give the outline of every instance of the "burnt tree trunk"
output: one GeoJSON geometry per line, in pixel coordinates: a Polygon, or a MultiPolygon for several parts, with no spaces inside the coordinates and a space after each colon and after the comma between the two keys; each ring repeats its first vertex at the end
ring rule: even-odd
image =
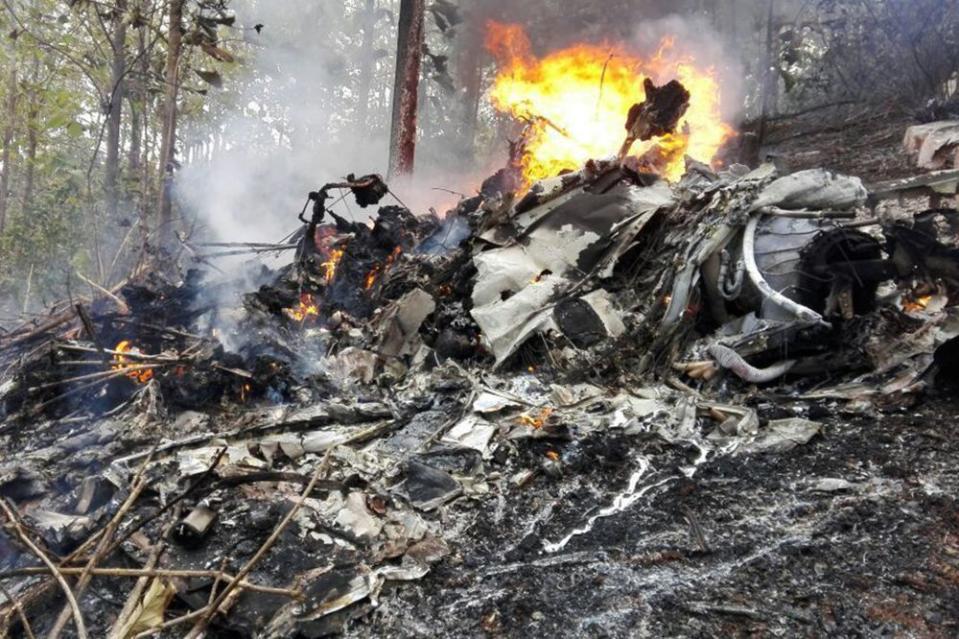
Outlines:
{"type": "Polygon", "coordinates": [[[8,198],[13,168],[12,160],[18,96],[17,69],[15,58],[14,45],[10,45],[12,59],[7,80],[7,98],[5,107],[2,146],[2,152],[0,152],[0,162],[2,162],[2,173],[0,173],[0,234],[5,229],[8,206],[8,198]]]}
{"type": "Polygon", "coordinates": [[[376,0],[366,0],[365,10],[363,16],[363,38],[360,53],[360,72],[356,124],[358,131],[365,131],[367,127],[374,62],[375,64],[373,49],[375,33],[376,15],[376,0]]]}
{"type": "Polygon", "coordinates": [[[397,60],[393,94],[389,166],[389,176],[402,176],[412,174],[414,167],[417,120],[418,90],[424,35],[424,22],[425,0],[401,0],[398,30],[397,60]]]}
{"type": "Polygon", "coordinates": [[[169,23],[168,46],[165,71],[165,87],[163,125],[160,145],[158,197],[159,237],[161,243],[166,244],[173,236],[172,193],[172,179],[174,167],[179,79],[179,69],[182,50],[184,0],[171,0],[169,10],[169,23]]]}
{"type": "Polygon", "coordinates": [[[113,11],[114,22],[111,43],[112,55],[111,76],[107,130],[107,138],[105,178],[106,208],[109,220],[115,220],[119,204],[119,161],[123,103],[125,91],[126,49],[125,45],[127,26],[125,13],[127,5],[126,0],[116,0],[113,11]]]}

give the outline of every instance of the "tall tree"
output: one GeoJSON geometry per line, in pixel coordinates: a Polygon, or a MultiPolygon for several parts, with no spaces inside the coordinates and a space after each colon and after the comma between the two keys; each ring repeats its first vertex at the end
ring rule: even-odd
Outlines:
{"type": "Polygon", "coordinates": [[[172,177],[174,169],[177,115],[177,104],[179,93],[179,74],[183,35],[183,15],[185,0],[170,0],[169,11],[169,27],[165,77],[164,114],[160,148],[159,167],[160,178],[158,211],[159,217],[159,235],[165,241],[173,237],[172,193],[172,177]]]}
{"type": "Polygon", "coordinates": [[[131,113],[130,126],[131,131],[128,166],[130,181],[137,183],[137,206],[141,247],[145,245],[148,239],[148,218],[150,183],[149,141],[148,136],[151,120],[153,98],[148,90],[151,73],[151,50],[148,43],[149,19],[153,9],[152,0],[137,0],[134,26],[137,33],[137,55],[132,69],[131,84],[129,99],[131,113]]]}
{"type": "Polygon", "coordinates": [[[418,91],[424,39],[424,26],[425,0],[401,0],[398,28],[398,36],[396,70],[394,81],[389,164],[389,176],[411,175],[414,169],[417,122],[418,91]]]}
{"type": "Polygon", "coordinates": [[[20,212],[27,213],[31,207],[35,188],[36,162],[41,124],[39,115],[44,98],[44,92],[40,82],[40,58],[39,51],[35,51],[29,83],[28,102],[26,122],[27,142],[25,161],[25,171],[20,212]]]}
{"type": "Polygon", "coordinates": [[[106,161],[104,179],[106,198],[106,209],[110,220],[115,219],[119,202],[119,161],[123,103],[125,91],[126,60],[127,0],[115,0],[113,11],[113,30],[111,36],[111,78],[108,109],[106,161]]]}
{"type": "Polygon", "coordinates": [[[0,176],[0,234],[4,231],[6,224],[11,176],[13,169],[13,149],[17,112],[18,92],[19,94],[16,55],[16,45],[17,31],[10,35],[9,52],[10,58],[8,62],[9,66],[7,81],[7,97],[4,112],[4,123],[1,155],[2,169],[0,176]]]}

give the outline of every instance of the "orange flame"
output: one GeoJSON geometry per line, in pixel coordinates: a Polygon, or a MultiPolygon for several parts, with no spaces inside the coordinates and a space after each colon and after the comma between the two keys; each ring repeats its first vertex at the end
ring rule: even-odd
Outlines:
{"type": "Polygon", "coordinates": [[[521,415],[516,419],[519,424],[525,425],[537,430],[541,429],[545,424],[553,412],[553,409],[549,407],[544,407],[539,412],[535,417],[528,414],[521,415]]]}
{"type": "Polygon", "coordinates": [[[580,168],[588,159],[612,156],[619,150],[626,136],[625,123],[630,107],[644,100],[643,79],[649,77],[659,84],[675,78],[691,93],[690,105],[675,134],[633,145],[632,154],[640,156],[658,147],[658,154],[666,162],[665,177],[671,180],[680,178],[685,171],[684,154],[706,163],[711,162],[721,146],[735,132],[722,119],[720,112],[720,86],[713,69],[699,67],[691,56],[676,55],[674,39],[664,38],[657,54],[645,60],[631,53],[624,44],[578,44],[538,59],[533,56],[529,39],[520,25],[491,22],[487,23],[486,46],[496,59],[499,70],[491,90],[491,98],[495,109],[530,123],[526,148],[521,165],[527,185],[537,180],[580,168]]]}
{"type": "Polygon", "coordinates": [[[324,278],[327,283],[331,283],[335,276],[338,265],[344,254],[344,249],[330,249],[328,260],[321,264],[324,270],[324,278]]]}
{"type": "Polygon", "coordinates": [[[905,299],[902,304],[903,310],[908,313],[914,313],[921,312],[927,309],[927,308],[933,299],[933,295],[923,295],[915,297],[911,299],[905,299]]]}
{"type": "Polygon", "coordinates": [[[371,270],[366,274],[364,282],[364,289],[369,290],[373,287],[375,283],[381,267],[375,263],[371,270]]]}
{"type": "Polygon", "coordinates": [[[319,308],[311,294],[307,293],[300,293],[299,302],[296,307],[285,309],[285,313],[293,320],[303,323],[309,318],[316,319],[319,314],[319,308]]]}
{"type": "Polygon", "coordinates": [[[129,357],[125,357],[122,353],[131,353],[140,354],[139,349],[134,346],[130,340],[123,340],[118,343],[114,349],[118,353],[114,355],[114,361],[113,370],[124,370],[131,369],[126,372],[127,377],[139,383],[144,384],[150,381],[154,376],[154,372],[152,368],[140,368],[138,364],[129,357]]]}
{"type": "Polygon", "coordinates": [[[364,289],[369,290],[374,286],[380,274],[384,272],[388,272],[399,256],[402,252],[402,246],[396,246],[388,257],[383,265],[374,264],[370,271],[366,274],[364,284],[364,289]]]}

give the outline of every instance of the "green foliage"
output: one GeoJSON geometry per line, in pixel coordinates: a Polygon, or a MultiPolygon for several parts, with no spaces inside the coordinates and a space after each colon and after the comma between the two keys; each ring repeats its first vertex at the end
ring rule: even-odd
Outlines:
{"type": "MultiPolygon", "coordinates": [[[[168,24],[166,0],[128,0],[113,3],[121,12],[102,2],[60,2],[56,0],[9,0],[0,7],[0,72],[0,131],[10,131],[9,166],[0,168],[9,174],[5,222],[0,242],[0,317],[18,312],[29,287],[33,304],[66,296],[77,281],[74,271],[103,280],[122,243],[124,250],[113,278],[124,276],[124,266],[136,258],[139,242],[121,242],[139,220],[151,224],[157,187],[159,137],[164,115],[163,94],[168,24]],[[122,23],[127,32],[121,47],[124,97],[121,123],[119,205],[116,219],[107,219],[104,188],[107,116],[117,88],[113,84],[113,35],[122,23]],[[16,86],[4,81],[16,69],[16,86]],[[8,107],[11,89],[16,97],[13,110],[8,107]]],[[[221,30],[233,28],[235,19],[224,0],[186,0],[180,100],[181,131],[191,131],[190,119],[204,118],[207,88],[222,85],[229,68],[239,66],[232,45],[221,41],[221,30]]]]}
{"type": "Polygon", "coordinates": [[[815,4],[814,19],[797,26],[783,28],[780,67],[787,91],[796,99],[812,94],[814,100],[823,101],[823,97],[916,107],[931,99],[948,97],[952,93],[959,68],[959,2],[939,0],[819,0],[815,4]]]}

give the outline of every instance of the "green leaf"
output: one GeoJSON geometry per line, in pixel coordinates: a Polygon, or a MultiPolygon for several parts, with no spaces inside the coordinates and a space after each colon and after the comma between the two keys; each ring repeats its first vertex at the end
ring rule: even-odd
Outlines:
{"type": "Polygon", "coordinates": [[[60,113],[52,116],[47,121],[47,129],[58,129],[66,125],[71,121],[69,116],[65,114],[60,113]]]}
{"type": "Polygon", "coordinates": [[[75,138],[82,136],[84,132],[84,126],[75,121],[67,125],[66,129],[69,136],[75,138]]]}

